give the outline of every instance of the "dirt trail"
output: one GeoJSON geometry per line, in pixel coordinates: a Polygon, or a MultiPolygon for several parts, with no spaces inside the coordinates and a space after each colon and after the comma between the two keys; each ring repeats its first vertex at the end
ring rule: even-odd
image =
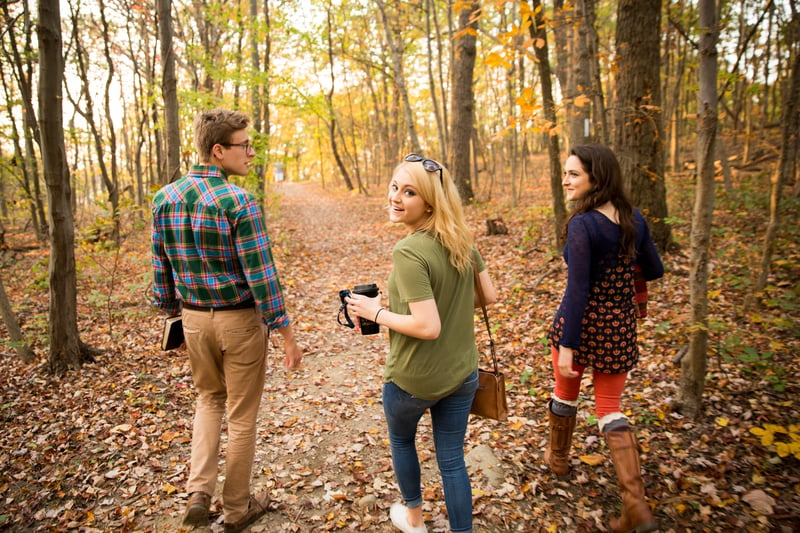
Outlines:
{"type": "MultiPolygon", "coordinates": [[[[372,198],[325,191],[315,184],[286,183],[278,186],[280,215],[267,221],[275,255],[299,343],[306,350],[304,370],[288,372],[281,367],[282,345],[279,335],[273,336],[271,358],[260,415],[253,489],[270,491],[276,510],[253,526],[250,531],[323,531],[335,523],[346,530],[393,531],[388,518],[388,506],[399,497],[394,482],[380,398],[382,368],[388,349],[388,337],[384,329],[379,335],[363,336],[336,323],[339,290],[374,281],[384,292],[391,265],[391,247],[402,234],[402,229],[387,223],[383,196],[372,198]]],[[[422,450],[426,458],[432,457],[432,446],[422,450]]],[[[209,531],[221,531],[221,524],[213,523],[209,531]]],[[[171,522],[178,527],[180,516],[171,522]]]]}
{"type": "MultiPolygon", "coordinates": [[[[387,223],[381,207],[384,198],[367,198],[323,191],[318,185],[285,183],[280,186],[280,216],[268,224],[299,342],[306,351],[304,371],[288,373],[280,367],[281,343],[275,342],[273,365],[268,377],[261,413],[259,450],[256,462],[263,475],[256,482],[265,482],[279,503],[280,511],[265,519],[269,531],[299,530],[308,531],[327,522],[329,513],[340,513],[345,524],[354,518],[363,523],[365,516],[349,518],[350,507],[358,509],[357,500],[366,495],[365,480],[380,488],[392,483],[390,456],[384,442],[385,430],[380,402],[381,372],[388,346],[386,335],[364,336],[337,324],[338,291],[361,283],[376,282],[383,290],[388,276],[391,244],[399,233],[387,223]]],[[[383,519],[385,513],[377,512],[375,519],[383,519]]]]}

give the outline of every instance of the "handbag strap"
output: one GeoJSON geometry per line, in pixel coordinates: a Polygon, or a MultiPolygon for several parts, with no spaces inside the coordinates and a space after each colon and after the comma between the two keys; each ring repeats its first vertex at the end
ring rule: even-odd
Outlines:
{"type": "Polygon", "coordinates": [[[495,373],[498,373],[498,366],[495,349],[495,346],[491,332],[485,301],[479,276],[477,269],[477,263],[473,261],[473,269],[475,289],[478,296],[478,299],[481,306],[484,320],[489,338],[490,349],[495,373]]]}

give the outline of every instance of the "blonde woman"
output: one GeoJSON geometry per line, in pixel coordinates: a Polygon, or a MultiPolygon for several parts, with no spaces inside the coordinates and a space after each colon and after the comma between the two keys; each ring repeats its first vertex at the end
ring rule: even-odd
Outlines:
{"type": "Polygon", "coordinates": [[[476,299],[473,268],[477,268],[485,303],[496,302],[495,289],[464,220],[461,199],[448,171],[439,162],[411,153],[396,167],[389,186],[388,205],[390,221],[404,225],[408,232],[393,248],[393,270],[388,281],[389,309],[382,307],[380,296],[373,298],[355,295],[347,299],[349,313],[374,321],[390,330],[390,353],[384,369],[383,403],[388,429],[394,469],[404,503],[395,503],[389,512],[393,524],[404,533],[423,533],[427,531],[423,521],[420,469],[415,440],[418,422],[426,411],[430,410],[437,461],[442,481],[450,528],[454,532],[472,532],[472,492],[464,460],[464,441],[471,403],[478,386],[477,372],[478,354],[474,337],[474,310],[476,299]]]}

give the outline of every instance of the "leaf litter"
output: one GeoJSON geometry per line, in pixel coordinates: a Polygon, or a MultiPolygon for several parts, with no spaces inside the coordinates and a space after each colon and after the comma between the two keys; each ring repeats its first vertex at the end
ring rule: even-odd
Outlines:
{"type": "MultiPolygon", "coordinates": [[[[186,353],[158,351],[161,316],[146,303],[149,266],[147,231],[137,231],[126,239],[114,272],[115,284],[109,281],[111,254],[81,246],[77,249],[81,340],[106,351],[96,361],[59,379],[44,372],[47,290],[43,283],[41,251],[16,251],[4,260],[3,280],[23,328],[41,359],[25,366],[5,344],[0,377],[0,499],[0,531],[182,531],[194,395],[186,353]]],[[[258,427],[258,439],[252,487],[270,492],[274,510],[249,529],[254,532],[393,531],[387,508],[399,498],[393,474],[380,397],[382,367],[388,352],[388,335],[363,336],[337,324],[338,290],[375,281],[384,292],[391,267],[391,249],[403,231],[387,222],[382,192],[368,197],[322,189],[317,184],[279,184],[279,213],[267,221],[297,338],[305,351],[305,369],[288,372],[283,369],[280,336],[274,336],[258,427]]],[[[800,530],[800,470],[797,458],[762,445],[763,433],[791,427],[798,422],[796,363],[787,357],[784,392],[719,358],[710,358],[703,416],[693,421],[671,411],[670,402],[678,393],[680,370],[671,360],[686,341],[688,259],[679,253],[666,257],[668,276],[650,287],[650,316],[641,327],[642,361],[631,376],[623,403],[641,441],[644,478],[662,532],[716,531],[779,532],[800,530]]],[[[620,508],[615,476],[594,421],[591,379],[585,379],[572,456],[573,475],[567,483],[556,480],[541,465],[547,430],[543,409],[553,383],[543,335],[563,291],[565,273],[548,237],[550,221],[540,211],[504,208],[492,202],[468,208],[468,216],[502,299],[489,310],[506,378],[512,415],[503,423],[472,418],[467,435],[476,531],[576,532],[607,531],[607,519],[620,508]],[[509,235],[485,236],[484,219],[501,215],[512,230],[509,235]]],[[[426,523],[431,531],[448,531],[428,416],[423,418],[417,440],[423,469],[426,523]]],[[[799,340],[779,328],[771,341],[796,354],[799,340]]],[[[222,531],[218,484],[213,507],[210,531],[222,531]]]]}

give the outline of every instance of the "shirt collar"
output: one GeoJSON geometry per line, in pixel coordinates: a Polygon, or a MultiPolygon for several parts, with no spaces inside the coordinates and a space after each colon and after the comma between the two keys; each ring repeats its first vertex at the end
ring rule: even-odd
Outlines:
{"type": "Polygon", "coordinates": [[[191,167],[189,175],[196,178],[207,178],[220,177],[227,180],[228,177],[225,171],[220,167],[214,165],[202,164],[196,164],[191,167]]]}

